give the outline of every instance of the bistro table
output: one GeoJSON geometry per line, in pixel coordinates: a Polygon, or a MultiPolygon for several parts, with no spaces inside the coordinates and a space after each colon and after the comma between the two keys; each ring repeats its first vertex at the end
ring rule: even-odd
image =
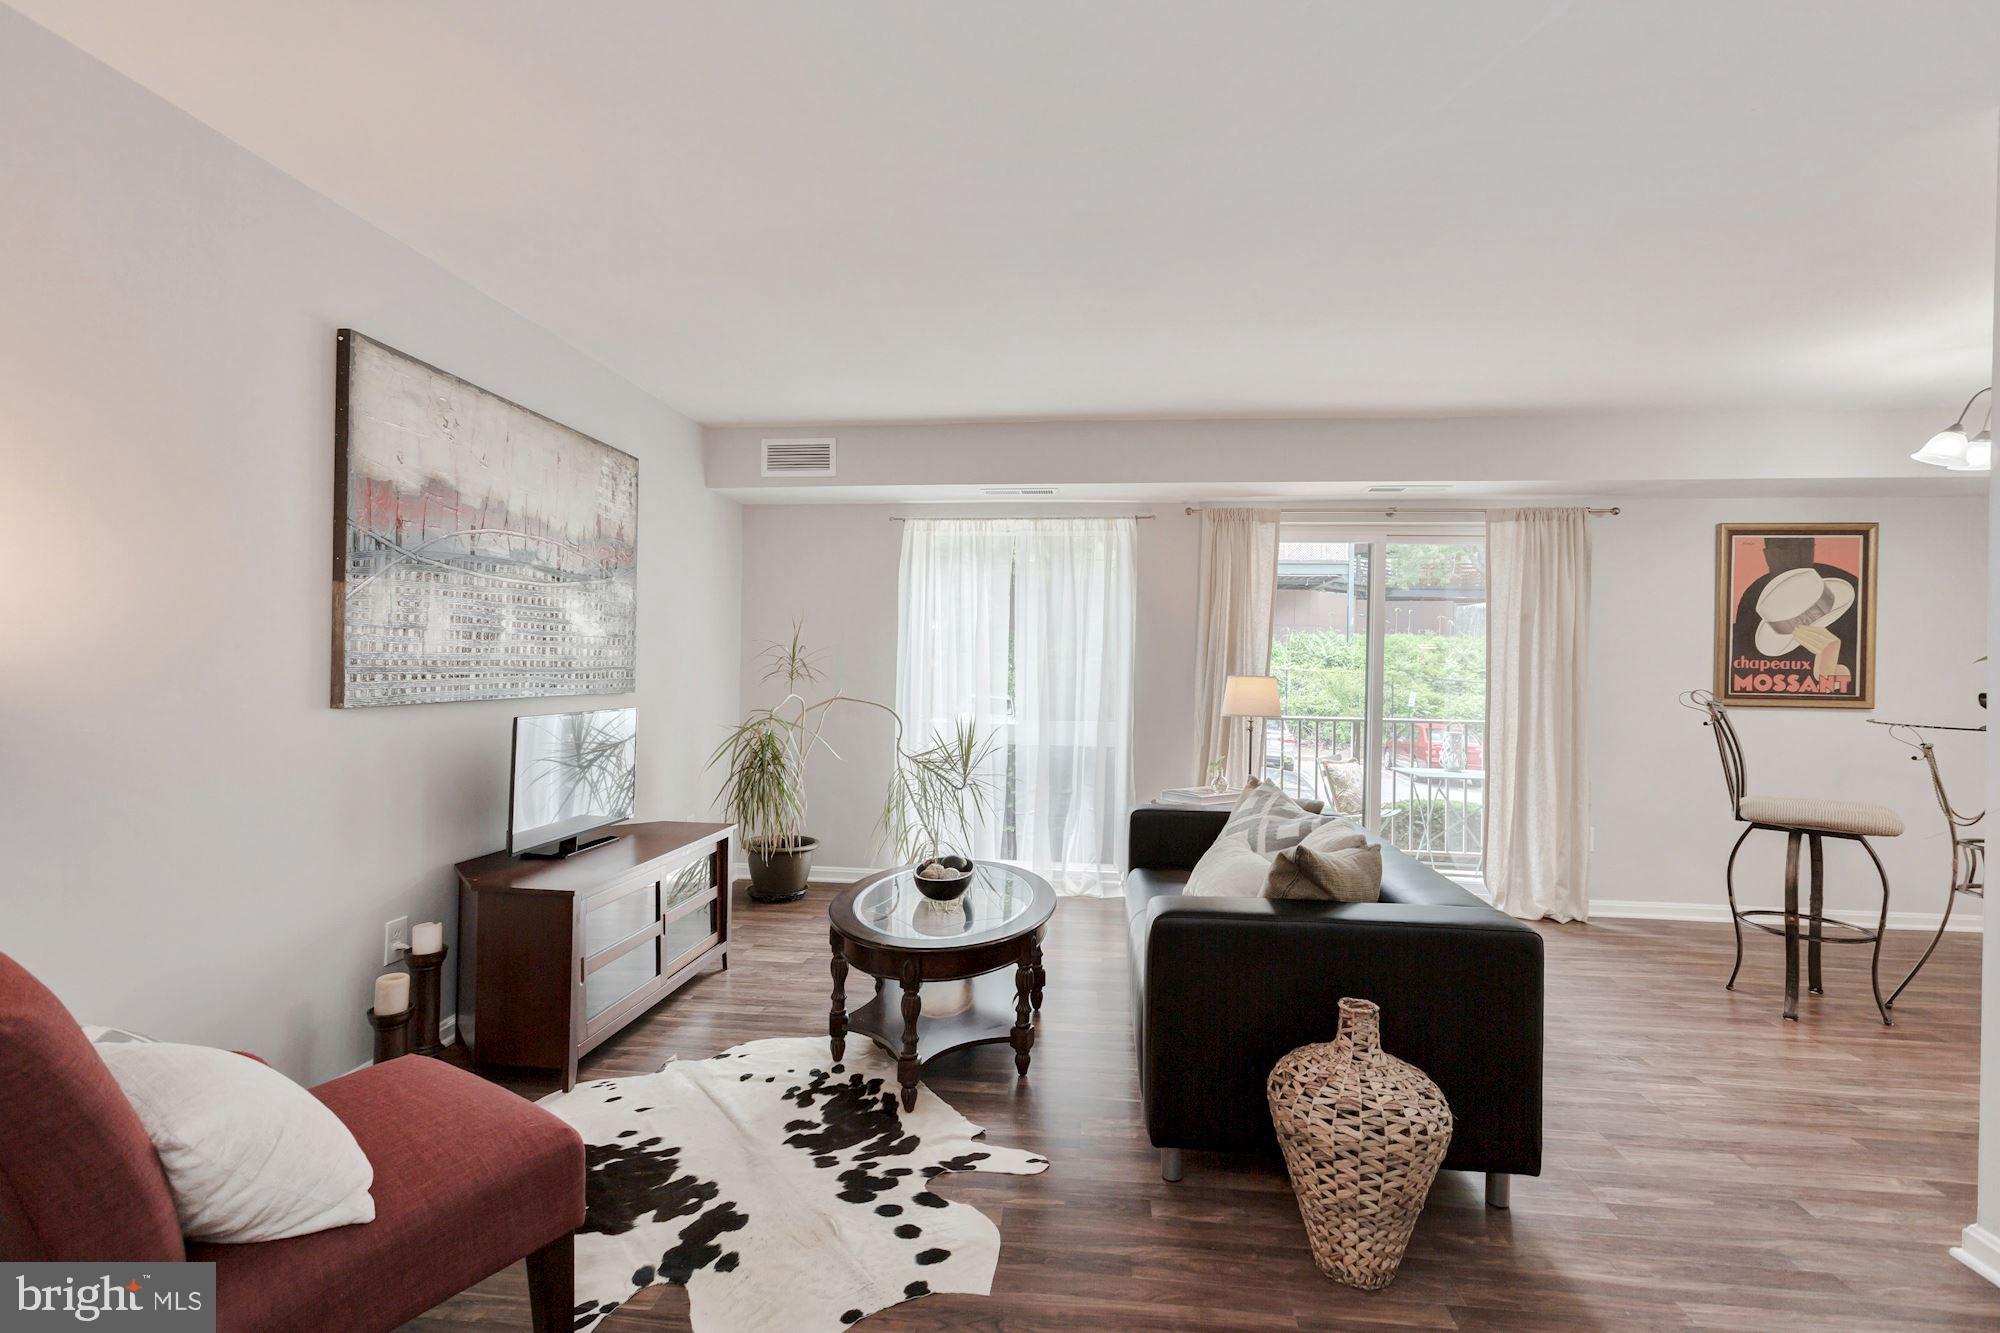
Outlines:
{"type": "Polygon", "coordinates": [[[1056,904],[1055,892],[1043,878],[1005,863],[977,862],[971,884],[960,898],[940,904],[921,895],[913,866],[879,873],[844,890],[829,906],[832,988],[829,1028],[832,1059],[842,1060],[849,1030],[868,1036],[897,1059],[903,1109],[914,1108],[921,1060],[974,1045],[1008,1041],[1013,1047],[1018,1076],[1026,1076],[1045,982],[1041,941],[1056,904]],[[846,979],[850,967],[876,978],[876,996],[850,1013],[846,1007],[846,979]],[[919,1019],[924,1020],[922,1058],[919,1054],[919,1019]],[[890,981],[898,983],[901,995],[891,995],[890,981]]]}
{"type": "MultiPolygon", "coordinates": [[[[1483,769],[1454,769],[1408,763],[1392,763],[1386,767],[1389,773],[1405,778],[1409,782],[1412,798],[1417,798],[1419,785],[1423,787],[1422,798],[1428,803],[1435,794],[1442,798],[1447,816],[1451,807],[1453,792],[1457,794],[1461,813],[1467,819],[1471,819],[1473,792],[1483,792],[1486,776],[1483,769]]],[[[1420,857],[1431,855],[1452,855],[1444,819],[1440,817],[1435,835],[1428,813],[1421,823],[1421,843],[1406,850],[1420,857]],[[1444,846],[1435,845],[1439,841],[1445,842],[1444,846]]]]}

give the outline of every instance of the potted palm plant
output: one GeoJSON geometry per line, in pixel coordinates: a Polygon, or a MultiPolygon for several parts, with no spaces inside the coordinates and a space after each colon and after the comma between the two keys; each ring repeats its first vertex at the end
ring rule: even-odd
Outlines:
{"type": "Polygon", "coordinates": [[[727,771],[720,800],[740,832],[750,871],[750,897],[761,902],[788,902],[804,895],[817,840],[803,831],[806,803],[792,736],[784,719],[754,716],[735,727],[710,762],[724,765],[727,771]]]}
{"type": "Polygon", "coordinates": [[[816,839],[805,831],[807,804],[803,777],[806,758],[820,745],[818,722],[823,722],[826,704],[808,705],[798,687],[819,680],[817,657],[803,647],[802,625],[795,623],[790,642],[766,647],[764,680],[783,679],[786,696],[771,707],[752,710],[719,745],[708,762],[725,770],[718,801],[739,829],[750,871],[750,898],[760,902],[788,902],[805,896],[816,839]]]}

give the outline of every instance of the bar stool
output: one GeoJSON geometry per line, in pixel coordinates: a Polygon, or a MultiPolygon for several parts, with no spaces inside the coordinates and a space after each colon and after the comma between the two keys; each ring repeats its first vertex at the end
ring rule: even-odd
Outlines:
{"type": "Polygon", "coordinates": [[[1798,947],[1802,922],[1808,937],[1808,985],[1812,994],[1822,994],[1821,944],[1872,944],[1871,985],[1884,1026],[1894,1026],[1880,986],[1879,965],[1891,891],[1885,870],[1868,838],[1899,836],[1905,828],[1899,814],[1886,807],[1867,803],[1787,797],[1754,797],[1747,795],[1745,755],[1723,704],[1705,689],[1682,694],[1682,705],[1705,713],[1705,723],[1715,734],[1734,818],[1747,825],[1730,851],[1725,878],[1735,937],[1735,963],[1725,989],[1733,990],[1742,965],[1744,924],[1786,940],[1786,992],[1783,1018],[1796,1022],[1799,973],[1798,947]],[[1856,841],[1868,855],[1882,884],[1882,899],[1877,923],[1873,930],[1824,915],[1824,842],[1827,838],[1856,841]],[[1784,909],[1739,909],[1733,885],[1733,865],[1745,840],[1759,829],[1787,835],[1784,909]],[[1802,842],[1809,848],[1810,883],[1808,911],[1799,912],[1799,867],[1802,842]],[[1766,923],[1772,917],[1783,919],[1782,927],[1766,923]]]}
{"type": "Polygon", "coordinates": [[[1945,818],[1952,841],[1951,881],[1944,910],[1937,931],[1920,958],[1885,1002],[1890,1008],[1929,960],[1942,939],[1959,894],[1983,899],[1984,836],[1968,836],[1965,831],[1981,822],[1984,812],[1968,815],[1958,812],[1950,802],[1932,745],[1922,735],[1929,730],[1984,732],[1986,727],[1930,727],[1911,724],[1879,722],[1890,729],[1891,737],[1919,751],[1912,759],[1927,762],[1936,800],[1945,818]]]}

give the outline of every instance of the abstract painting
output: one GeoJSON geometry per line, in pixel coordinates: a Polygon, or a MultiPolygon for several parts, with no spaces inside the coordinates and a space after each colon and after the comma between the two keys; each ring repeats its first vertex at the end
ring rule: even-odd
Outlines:
{"type": "Polygon", "coordinates": [[[332,704],[340,708],[626,692],[634,687],[638,459],[355,332],[338,333],[332,704]]]}
{"type": "Polygon", "coordinates": [[[1729,705],[1872,709],[1874,700],[1877,524],[1718,524],[1715,696],[1729,705]]]}

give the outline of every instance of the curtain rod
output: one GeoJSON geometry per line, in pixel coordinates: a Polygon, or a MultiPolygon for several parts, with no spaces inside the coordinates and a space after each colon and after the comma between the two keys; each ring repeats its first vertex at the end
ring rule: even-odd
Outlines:
{"type": "MultiPolygon", "coordinates": [[[[1311,518],[1356,515],[1394,517],[1398,515],[1483,516],[1489,512],[1485,509],[1399,508],[1393,506],[1379,509],[1340,509],[1334,510],[1280,511],[1285,518],[1311,518]]],[[[1621,513],[1620,506],[1590,508],[1585,511],[1592,516],[1615,516],[1621,513]]],[[[1202,507],[1186,506],[1183,513],[1190,516],[1204,512],[1202,507]]]]}
{"type": "MultiPolygon", "coordinates": [[[[1126,518],[1138,521],[1155,519],[1156,515],[1148,513],[1134,514],[1047,515],[977,516],[973,517],[939,516],[947,521],[966,522],[992,522],[1094,519],[1107,518],[1126,518]]],[[[917,516],[890,516],[891,522],[906,522],[917,516]]],[[[917,521],[925,521],[920,516],[917,521]]]]}

